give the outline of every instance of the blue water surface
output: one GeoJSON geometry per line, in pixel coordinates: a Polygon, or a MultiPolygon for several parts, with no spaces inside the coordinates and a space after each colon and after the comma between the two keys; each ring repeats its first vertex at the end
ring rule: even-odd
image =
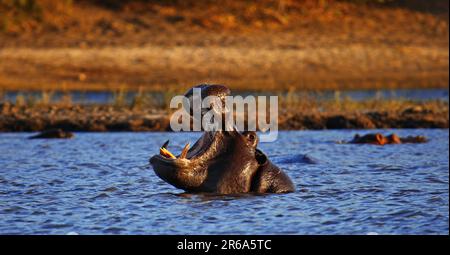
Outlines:
{"type": "Polygon", "coordinates": [[[381,146],[365,145],[337,144],[338,140],[350,140],[356,132],[363,134],[369,131],[292,131],[280,132],[277,142],[260,144],[260,148],[278,165],[290,175],[297,188],[295,193],[279,195],[258,195],[224,196],[197,194],[186,194],[159,179],[148,165],[148,158],[157,152],[166,139],[171,138],[171,151],[178,153],[187,141],[194,142],[201,134],[193,133],[76,133],[73,140],[26,140],[31,133],[0,133],[0,234],[241,234],[445,234],[449,233],[449,141],[448,130],[418,130],[379,130],[385,134],[395,132],[400,135],[425,135],[430,139],[430,143],[381,146]]]}
{"type": "MultiPolygon", "coordinates": [[[[320,101],[349,99],[357,101],[372,100],[380,100],[407,99],[413,101],[422,101],[437,100],[448,101],[449,92],[447,88],[438,88],[434,89],[386,89],[378,90],[374,89],[360,90],[349,90],[337,91],[333,90],[317,91],[299,91],[289,96],[299,100],[306,98],[320,101]]],[[[56,91],[49,94],[51,102],[58,102],[66,95],[70,96],[71,102],[79,104],[104,104],[113,103],[117,97],[122,97],[128,103],[132,103],[139,92],[130,91],[121,93],[112,91],[70,91],[66,92],[56,91]]],[[[32,98],[35,100],[42,100],[42,92],[38,91],[31,91],[27,92],[21,91],[5,91],[0,99],[0,103],[3,101],[16,102],[16,98],[20,95],[26,98],[32,98]]],[[[164,104],[165,92],[146,92],[140,96],[144,96],[149,100],[161,105],[164,104]]],[[[251,95],[255,96],[260,95],[272,95],[287,96],[288,91],[279,93],[271,92],[237,91],[232,94],[237,95],[246,96],[251,95]]]]}

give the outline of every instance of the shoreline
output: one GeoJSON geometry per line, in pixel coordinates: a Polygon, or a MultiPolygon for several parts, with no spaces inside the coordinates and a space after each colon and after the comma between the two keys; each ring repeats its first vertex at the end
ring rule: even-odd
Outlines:
{"type": "MultiPolygon", "coordinates": [[[[73,105],[69,106],[55,105],[29,107],[25,106],[16,106],[8,103],[0,104],[0,132],[35,132],[58,128],[63,130],[76,132],[81,131],[100,132],[123,131],[170,131],[170,115],[168,111],[148,108],[144,110],[143,108],[118,107],[103,105],[73,105]]],[[[350,104],[337,111],[320,111],[309,105],[303,105],[284,107],[279,114],[279,130],[315,130],[338,129],[373,129],[396,128],[400,129],[409,128],[449,128],[449,120],[448,103],[438,101],[426,103],[412,103],[390,110],[390,106],[380,107],[375,107],[370,110],[363,110],[358,106],[355,111],[350,104]]],[[[328,106],[329,110],[335,106],[328,106]]]]}

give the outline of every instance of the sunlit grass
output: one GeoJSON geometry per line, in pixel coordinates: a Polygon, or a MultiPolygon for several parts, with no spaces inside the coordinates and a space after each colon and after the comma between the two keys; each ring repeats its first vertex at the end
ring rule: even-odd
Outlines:
{"type": "Polygon", "coordinates": [[[339,91],[335,91],[331,99],[318,99],[318,97],[306,92],[299,92],[291,91],[285,94],[278,93],[280,109],[293,112],[303,112],[307,113],[318,112],[340,112],[344,113],[351,112],[382,111],[398,111],[417,106],[424,106],[437,111],[448,109],[448,101],[434,100],[416,101],[406,98],[384,98],[380,91],[376,93],[373,97],[365,100],[356,100],[349,97],[342,97],[341,92],[339,91]]]}
{"type": "MultiPolygon", "coordinates": [[[[438,112],[448,110],[448,102],[440,100],[416,101],[405,98],[383,98],[382,93],[376,93],[373,97],[366,100],[357,100],[347,97],[342,97],[342,94],[338,91],[333,94],[331,98],[326,99],[322,98],[320,93],[313,94],[303,91],[290,90],[286,93],[277,93],[280,110],[294,113],[301,112],[306,114],[311,113],[325,112],[340,113],[376,111],[401,111],[405,109],[418,106],[428,108],[438,112]]],[[[102,104],[118,108],[126,108],[132,110],[150,110],[154,109],[168,111],[169,113],[175,110],[169,107],[170,101],[175,95],[183,94],[179,91],[169,89],[164,92],[151,92],[140,89],[137,93],[131,94],[127,89],[120,89],[113,93],[113,101],[102,104]]],[[[74,102],[69,91],[65,91],[61,96],[55,97],[56,91],[43,91],[36,94],[28,94],[20,92],[16,95],[15,102],[9,102],[20,107],[35,107],[55,105],[56,106],[71,106],[79,104],[93,104],[84,100],[74,102]]],[[[0,91],[0,100],[5,101],[5,92],[0,91]]]]}
{"type": "Polygon", "coordinates": [[[126,88],[122,88],[113,93],[113,100],[112,105],[116,107],[124,107],[126,104],[126,98],[127,92],[126,88]]]}

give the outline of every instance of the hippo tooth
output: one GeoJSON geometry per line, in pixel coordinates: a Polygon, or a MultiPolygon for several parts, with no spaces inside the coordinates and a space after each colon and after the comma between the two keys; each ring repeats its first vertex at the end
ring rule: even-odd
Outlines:
{"type": "Polygon", "coordinates": [[[167,158],[171,158],[176,159],[176,157],[169,151],[165,148],[162,148],[161,146],[160,150],[160,154],[165,157],[167,158]]]}
{"type": "Polygon", "coordinates": [[[160,147],[163,148],[167,148],[169,143],[169,140],[168,140],[160,147]]]}
{"type": "Polygon", "coordinates": [[[190,147],[190,143],[187,143],[183,149],[179,158],[184,158],[182,159],[186,158],[188,151],[190,147]]]}

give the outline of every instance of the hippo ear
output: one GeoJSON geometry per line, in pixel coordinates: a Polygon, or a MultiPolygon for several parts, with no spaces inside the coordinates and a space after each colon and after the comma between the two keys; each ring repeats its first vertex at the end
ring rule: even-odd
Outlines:
{"type": "Polygon", "coordinates": [[[401,142],[400,136],[399,138],[396,134],[391,134],[389,138],[390,138],[390,142],[396,144],[400,144],[401,142]]]}
{"type": "Polygon", "coordinates": [[[383,144],[383,136],[381,134],[377,133],[375,136],[376,140],[379,144],[383,144]]]}
{"type": "Polygon", "coordinates": [[[261,151],[258,149],[256,149],[255,153],[255,157],[259,165],[263,165],[267,163],[268,160],[266,155],[261,151]]]}

